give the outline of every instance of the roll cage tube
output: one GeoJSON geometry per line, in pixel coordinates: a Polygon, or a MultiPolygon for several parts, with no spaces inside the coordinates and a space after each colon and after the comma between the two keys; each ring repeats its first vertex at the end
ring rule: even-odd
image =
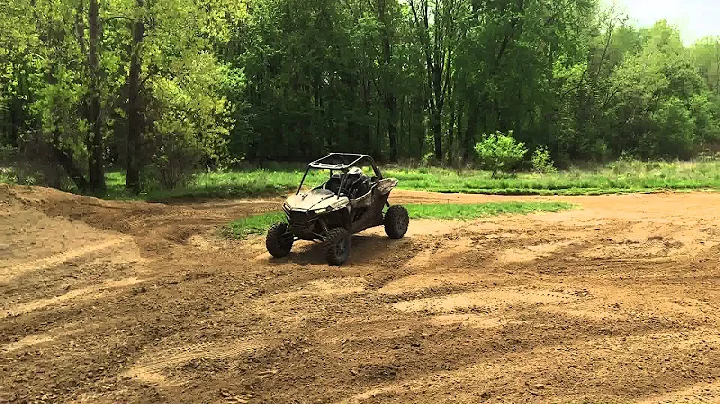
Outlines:
{"type": "Polygon", "coordinates": [[[324,157],[309,163],[296,192],[296,196],[299,194],[310,170],[311,169],[337,171],[343,172],[340,186],[336,192],[339,199],[340,194],[347,178],[347,174],[348,169],[362,162],[366,161],[372,168],[376,176],[380,181],[383,177],[373,158],[369,155],[342,153],[332,153],[324,157]],[[340,160],[340,163],[333,163],[340,160]]]}

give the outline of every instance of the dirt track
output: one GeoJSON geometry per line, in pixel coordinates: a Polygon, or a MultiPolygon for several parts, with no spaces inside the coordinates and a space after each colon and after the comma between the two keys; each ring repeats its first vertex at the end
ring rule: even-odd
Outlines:
{"type": "MultiPolygon", "coordinates": [[[[558,198],[582,204],[582,209],[562,213],[497,218],[470,223],[412,222],[409,238],[392,242],[375,231],[355,237],[351,262],[340,269],[328,268],[315,244],[301,244],[288,259],[271,260],[260,239],[233,243],[214,237],[214,228],[234,217],[278,208],[277,200],[173,206],[101,201],[39,188],[0,188],[0,361],[0,402],[329,402],[719,402],[720,393],[720,194],[679,194],[558,198]]],[[[504,198],[397,192],[395,201],[484,201],[504,198]]]]}

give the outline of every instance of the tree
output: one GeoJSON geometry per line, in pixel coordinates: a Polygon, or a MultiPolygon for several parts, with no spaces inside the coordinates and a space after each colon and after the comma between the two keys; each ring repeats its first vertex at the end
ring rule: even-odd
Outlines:
{"type": "MultiPolygon", "coordinates": [[[[88,140],[89,162],[89,185],[90,189],[96,192],[105,190],[105,186],[102,125],[101,118],[101,101],[99,53],[101,30],[99,0],[89,0],[89,52],[88,57],[89,85],[89,101],[88,116],[87,120],[90,126],[90,137],[88,140]]],[[[80,0],[80,9],[84,1],[80,0]]]]}
{"type": "Polygon", "coordinates": [[[426,96],[430,112],[430,123],[433,139],[435,160],[443,161],[442,130],[442,121],[446,97],[450,82],[449,76],[453,55],[451,48],[453,42],[456,37],[455,26],[453,22],[460,0],[409,0],[409,4],[412,11],[412,21],[424,58],[426,70],[427,90],[426,96]]]}
{"type": "Polygon", "coordinates": [[[497,132],[493,134],[485,135],[482,141],[476,144],[475,149],[477,156],[482,167],[493,172],[491,173],[494,178],[498,172],[510,168],[520,162],[528,152],[523,143],[516,141],[512,136],[512,132],[507,135],[497,132]]]}
{"type": "Polygon", "coordinates": [[[698,69],[705,80],[708,87],[715,96],[720,96],[720,37],[707,37],[702,39],[692,46],[691,50],[693,59],[693,63],[698,69]]]}
{"type": "Polygon", "coordinates": [[[19,0],[0,4],[0,144],[51,167],[60,166],[79,191],[102,192],[105,169],[126,168],[126,188],[137,195],[146,186],[178,186],[194,171],[241,162],[263,163],[269,160],[306,160],[334,150],[356,150],[386,161],[427,160],[455,165],[475,163],[475,146],[482,133],[514,133],[514,138],[536,151],[540,145],[562,165],[577,159],[607,160],[627,152],[645,158],[688,158],[720,141],[720,40],[707,37],[691,47],[684,47],[677,29],[664,22],[642,29],[628,25],[627,17],[595,0],[345,0],[242,0],[19,0]]]}
{"type": "Polygon", "coordinates": [[[141,140],[143,131],[143,118],[141,88],[142,51],[142,47],[145,36],[145,0],[136,0],[136,5],[132,27],[132,36],[129,72],[127,82],[128,93],[127,110],[127,129],[126,168],[126,189],[135,194],[139,194],[141,190],[140,171],[141,140]]]}

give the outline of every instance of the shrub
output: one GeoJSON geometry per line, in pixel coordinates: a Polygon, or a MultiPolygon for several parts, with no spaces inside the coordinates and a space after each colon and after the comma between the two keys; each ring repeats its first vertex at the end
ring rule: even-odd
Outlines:
{"type": "Polygon", "coordinates": [[[515,165],[523,159],[527,151],[523,143],[516,141],[512,136],[512,130],[507,136],[499,131],[494,134],[485,135],[482,141],[475,145],[475,150],[482,168],[492,171],[493,179],[499,171],[505,170],[515,165]]]}
{"type": "Polygon", "coordinates": [[[545,146],[539,146],[534,152],[531,159],[532,167],[534,172],[543,174],[556,173],[557,170],[551,157],[548,148],[545,146]]]}
{"type": "Polygon", "coordinates": [[[421,161],[421,165],[424,167],[429,167],[438,165],[438,161],[435,158],[434,152],[428,152],[422,157],[421,161]]]}
{"type": "Polygon", "coordinates": [[[151,178],[159,183],[164,189],[174,189],[178,187],[186,185],[191,175],[196,169],[200,154],[199,150],[192,145],[183,142],[185,139],[167,136],[168,137],[158,137],[164,140],[163,144],[159,145],[151,158],[151,163],[149,173],[151,178]]]}

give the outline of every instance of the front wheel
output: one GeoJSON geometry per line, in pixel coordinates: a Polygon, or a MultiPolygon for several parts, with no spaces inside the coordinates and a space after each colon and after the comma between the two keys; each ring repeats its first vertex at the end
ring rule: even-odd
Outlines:
{"type": "Polygon", "coordinates": [[[351,243],[351,235],[345,228],[336,228],[331,230],[330,230],[324,240],[323,245],[326,259],[329,265],[339,266],[346,262],[350,255],[351,243]]]}
{"type": "Polygon", "coordinates": [[[386,234],[392,239],[402,239],[408,230],[409,222],[409,215],[407,211],[403,206],[397,205],[392,205],[387,211],[384,218],[384,222],[386,234]]]}
{"type": "Polygon", "coordinates": [[[288,229],[288,223],[275,223],[269,230],[266,237],[266,248],[271,255],[276,258],[281,258],[287,256],[291,251],[294,240],[294,236],[288,229]]]}

